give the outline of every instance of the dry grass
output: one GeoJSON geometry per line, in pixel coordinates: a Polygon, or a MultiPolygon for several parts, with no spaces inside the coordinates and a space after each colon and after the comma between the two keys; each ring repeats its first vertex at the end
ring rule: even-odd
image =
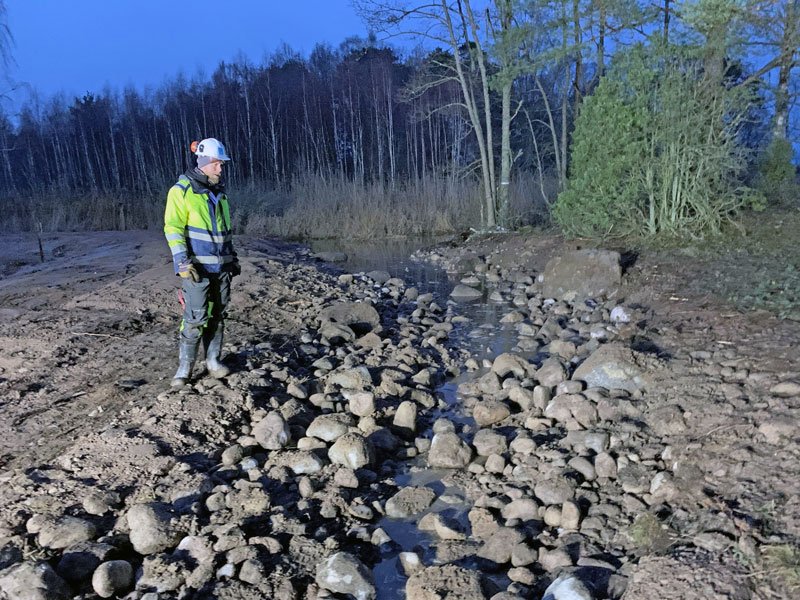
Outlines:
{"type": "MultiPolygon", "coordinates": [[[[481,186],[473,180],[441,177],[398,183],[394,186],[375,183],[361,184],[339,179],[327,180],[314,175],[296,179],[289,187],[274,189],[248,187],[229,189],[234,230],[251,235],[268,235],[299,239],[319,238],[376,239],[381,238],[449,234],[480,226],[481,186]]],[[[4,219],[0,227],[3,231],[82,231],[136,229],[160,229],[163,225],[164,201],[169,182],[161,186],[165,193],[149,197],[131,194],[115,196],[102,195],[64,196],[54,191],[33,196],[0,199],[4,219]]],[[[510,187],[509,224],[512,228],[528,224],[540,224],[549,220],[549,203],[541,194],[542,187],[554,199],[555,189],[552,181],[540,182],[522,173],[510,187]]]]}
{"type": "Polygon", "coordinates": [[[764,564],[769,573],[773,573],[779,577],[790,591],[800,591],[800,550],[788,544],[774,546],[769,546],[763,549],[763,556],[764,564]]]}

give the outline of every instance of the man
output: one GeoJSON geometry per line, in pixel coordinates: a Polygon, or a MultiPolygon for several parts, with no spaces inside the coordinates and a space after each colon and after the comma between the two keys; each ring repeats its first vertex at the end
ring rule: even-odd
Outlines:
{"type": "Polygon", "coordinates": [[[222,378],[229,374],[229,370],[220,360],[227,306],[229,301],[231,279],[240,273],[240,266],[233,247],[228,202],[220,179],[223,167],[229,159],[222,143],[213,137],[192,144],[192,151],[197,155],[197,167],[189,169],[168,192],[164,222],[164,231],[173,256],[175,273],[181,277],[184,311],[180,330],[179,367],[170,384],[175,387],[184,386],[190,377],[201,337],[204,345],[207,370],[213,378],[222,378]]]}

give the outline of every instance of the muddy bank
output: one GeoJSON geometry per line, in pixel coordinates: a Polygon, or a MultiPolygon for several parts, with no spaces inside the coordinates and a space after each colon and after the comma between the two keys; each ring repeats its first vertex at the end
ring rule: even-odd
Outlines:
{"type": "Polygon", "coordinates": [[[565,250],[557,238],[505,237],[424,255],[449,268],[503,315],[497,325],[471,323],[458,305],[421,293],[394,273],[342,274],[296,247],[276,242],[238,239],[244,274],[235,283],[225,360],[234,373],[221,383],[200,374],[189,389],[168,390],[175,360],[176,282],[160,235],[134,232],[53,237],[44,241],[49,260],[37,265],[38,250],[24,237],[6,254],[17,263],[0,282],[1,337],[11,349],[1,364],[3,469],[0,496],[0,587],[8,598],[430,598],[559,598],[568,590],[580,599],[792,597],[781,571],[768,561],[774,549],[796,547],[798,529],[797,371],[783,344],[800,332],[787,323],[727,314],[705,299],[675,294],[688,270],[667,267],[667,278],[644,258],[630,265],[610,298],[555,299],[540,279],[549,257],[565,250]],[[514,347],[498,356],[484,349],[469,357],[451,340],[486,336],[487,326],[501,328],[514,347]],[[442,393],[442,383],[458,373],[456,401],[442,393]]]}

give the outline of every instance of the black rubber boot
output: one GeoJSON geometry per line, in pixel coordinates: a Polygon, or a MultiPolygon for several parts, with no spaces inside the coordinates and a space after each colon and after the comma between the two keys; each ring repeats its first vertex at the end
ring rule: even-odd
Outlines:
{"type": "Polygon", "coordinates": [[[179,366],[171,382],[171,387],[181,387],[186,384],[191,375],[192,368],[196,358],[198,345],[199,340],[189,341],[181,339],[179,346],[179,366]]]}
{"type": "Polygon", "coordinates": [[[211,377],[216,379],[220,379],[226,377],[230,373],[230,369],[220,362],[220,357],[224,335],[224,324],[220,322],[213,334],[208,336],[204,335],[204,343],[206,354],[206,366],[211,377]]]}

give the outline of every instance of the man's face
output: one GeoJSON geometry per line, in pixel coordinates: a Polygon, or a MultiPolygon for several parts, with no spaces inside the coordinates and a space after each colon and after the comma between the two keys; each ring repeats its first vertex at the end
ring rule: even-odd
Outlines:
{"type": "Polygon", "coordinates": [[[217,159],[213,159],[210,163],[199,169],[208,177],[210,183],[215,184],[219,182],[223,167],[224,163],[225,162],[217,159]]]}

